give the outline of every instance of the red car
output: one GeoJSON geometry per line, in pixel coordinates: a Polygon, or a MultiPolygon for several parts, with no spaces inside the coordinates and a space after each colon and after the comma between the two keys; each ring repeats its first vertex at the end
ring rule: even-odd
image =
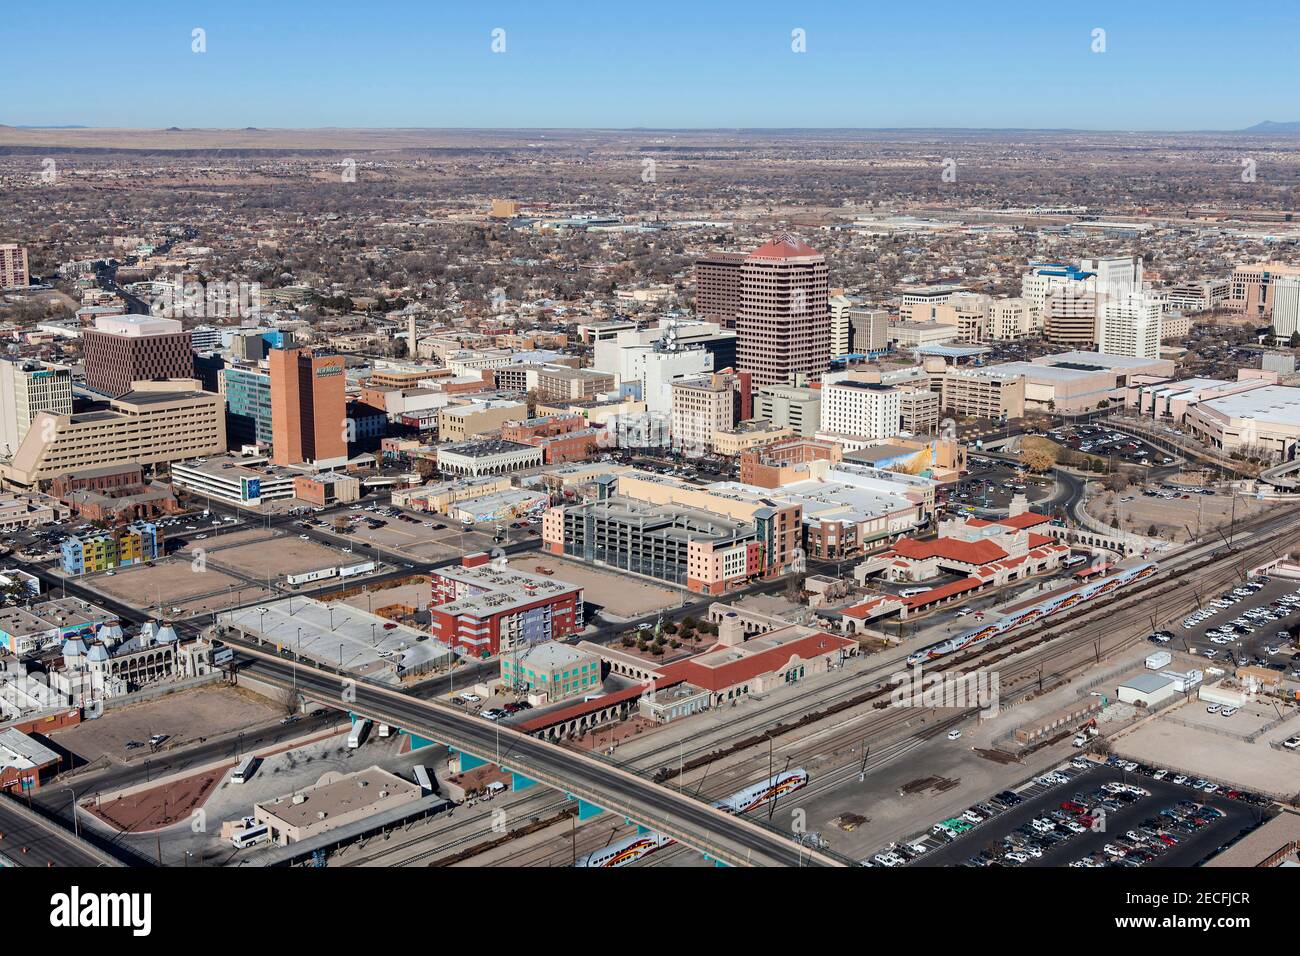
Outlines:
{"type": "Polygon", "coordinates": [[[1178,843],[1177,839],[1165,833],[1159,833],[1158,838],[1167,845],[1172,846],[1178,843]]]}
{"type": "Polygon", "coordinates": [[[382,626],[386,630],[390,630],[395,629],[398,625],[394,622],[389,621],[382,626]]]}
{"type": "Polygon", "coordinates": [[[1076,814],[1082,814],[1087,812],[1087,807],[1072,801],[1065,801],[1060,804],[1060,809],[1076,814]]]}
{"type": "Polygon", "coordinates": [[[1082,815],[1077,818],[1077,822],[1081,825],[1091,829],[1096,822],[1096,818],[1090,815],[1082,815]]]}

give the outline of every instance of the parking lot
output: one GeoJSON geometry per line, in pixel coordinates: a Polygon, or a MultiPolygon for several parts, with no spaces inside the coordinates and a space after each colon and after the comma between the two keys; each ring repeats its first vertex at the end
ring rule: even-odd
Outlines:
{"type": "MultiPolygon", "coordinates": [[[[900,841],[901,850],[881,851],[887,860],[908,858],[919,866],[1122,866],[1185,867],[1197,864],[1259,823],[1266,800],[1221,789],[1210,793],[1155,767],[1109,766],[1078,758],[1073,762],[973,806],[967,813],[943,822],[956,837],[940,833],[943,823],[911,840],[900,841]]],[[[872,865],[891,865],[875,858],[872,865]]]]}
{"type": "Polygon", "coordinates": [[[1164,451],[1155,448],[1139,438],[1132,437],[1101,425],[1088,424],[1075,426],[1067,425],[1051,430],[1045,437],[1067,449],[1083,454],[1113,460],[1117,463],[1157,467],[1175,465],[1176,459],[1164,451]]]}
{"type": "Polygon", "coordinates": [[[1300,676],[1300,658],[1294,646],[1294,636],[1300,628],[1300,580],[1271,577],[1266,583],[1255,582],[1222,592],[1204,595],[1201,609],[1169,627],[1164,633],[1173,636],[1166,642],[1153,642],[1189,652],[1230,670],[1236,665],[1253,664],[1300,676]]]}
{"type": "Polygon", "coordinates": [[[1041,503],[1052,496],[1055,482],[1049,477],[1027,476],[1010,464],[980,456],[971,456],[968,461],[968,476],[940,491],[936,501],[946,503],[949,510],[1006,512],[1013,497],[1023,493],[1031,506],[1041,503]]]}
{"type": "Polygon", "coordinates": [[[1153,483],[1147,486],[1135,486],[1121,492],[1103,491],[1088,498],[1087,509],[1095,518],[1110,523],[1117,520],[1123,530],[1177,542],[1210,536],[1218,529],[1227,530],[1232,523],[1249,519],[1276,507],[1276,503],[1233,494],[1229,489],[1199,488],[1168,483],[1153,483]]]}
{"type": "Polygon", "coordinates": [[[280,531],[268,532],[263,531],[240,536],[231,540],[214,539],[208,542],[195,541],[184,552],[192,554],[202,549],[207,566],[227,570],[253,581],[276,581],[286,575],[298,574],[368,560],[370,556],[362,554],[349,554],[322,544],[280,531]]]}

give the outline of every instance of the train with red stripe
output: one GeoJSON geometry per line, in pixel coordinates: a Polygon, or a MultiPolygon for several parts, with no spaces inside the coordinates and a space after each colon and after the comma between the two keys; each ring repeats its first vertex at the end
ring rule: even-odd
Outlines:
{"type": "Polygon", "coordinates": [[[917,665],[975,647],[993,638],[1091,601],[1154,575],[1158,570],[1157,562],[1147,562],[1118,570],[1113,574],[1075,586],[1028,607],[1018,610],[995,621],[966,631],[916,651],[906,659],[909,666],[917,665]]]}
{"type": "MultiPolygon", "coordinates": [[[[713,807],[729,814],[741,814],[806,786],[810,777],[805,770],[799,768],[778,773],[770,779],[740,791],[723,800],[713,802],[713,807]]],[[[652,831],[644,831],[580,858],[574,866],[581,867],[620,867],[636,861],[676,842],[674,838],[652,831]]]]}

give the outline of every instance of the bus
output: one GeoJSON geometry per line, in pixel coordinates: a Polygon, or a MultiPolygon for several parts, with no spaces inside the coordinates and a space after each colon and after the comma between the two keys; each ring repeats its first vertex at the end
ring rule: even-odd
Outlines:
{"type": "Polygon", "coordinates": [[[253,776],[259,759],[255,756],[251,755],[244,758],[231,773],[230,778],[230,782],[236,784],[243,784],[253,776]]]}
{"type": "Polygon", "coordinates": [[[233,848],[240,849],[254,845],[270,838],[270,830],[268,825],[260,825],[239,830],[235,830],[232,835],[231,841],[233,848]]]}
{"type": "Polygon", "coordinates": [[[1061,566],[1068,569],[1079,566],[1088,562],[1088,556],[1081,554],[1074,554],[1062,561],[1061,566]]]}
{"type": "Polygon", "coordinates": [[[433,793],[435,789],[425,766],[423,765],[417,765],[413,767],[413,774],[415,782],[420,786],[423,794],[433,793]]]}
{"type": "Polygon", "coordinates": [[[368,719],[362,718],[358,718],[352,723],[352,728],[347,740],[347,747],[350,749],[355,749],[359,747],[364,739],[365,735],[370,723],[368,719]]]}

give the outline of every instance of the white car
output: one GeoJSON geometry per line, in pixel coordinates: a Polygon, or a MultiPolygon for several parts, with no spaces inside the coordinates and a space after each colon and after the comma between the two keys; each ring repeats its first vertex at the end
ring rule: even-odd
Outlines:
{"type": "Polygon", "coordinates": [[[1207,706],[1206,710],[1208,714],[1218,714],[1220,710],[1220,705],[1216,704],[1211,704],[1207,706]]]}
{"type": "Polygon", "coordinates": [[[1287,749],[1293,750],[1300,749],[1300,736],[1294,736],[1289,738],[1283,742],[1283,746],[1287,749]]]}
{"type": "Polygon", "coordinates": [[[1226,706],[1221,711],[1221,716],[1230,717],[1234,715],[1238,710],[1238,708],[1234,706],[1226,706]]]}
{"type": "Polygon", "coordinates": [[[459,696],[461,699],[469,703],[477,703],[481,701],[481,697],[471,692],[462,692],[459,696]]]}
{"type": "Polygon", "coordinates": [[[949,732],[947,736],[949,740],[955,740],[959,739],[962,735],[962,730],[954,730],[949,732]]]}

